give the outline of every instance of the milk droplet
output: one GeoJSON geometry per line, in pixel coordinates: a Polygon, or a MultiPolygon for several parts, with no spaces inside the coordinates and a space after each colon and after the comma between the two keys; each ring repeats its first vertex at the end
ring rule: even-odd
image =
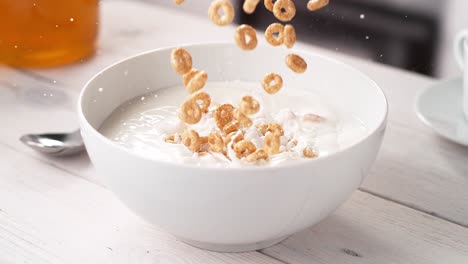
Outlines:
{"type": "Polygon", "coordinates": [[[368,39],[371,37],[367,36],[364,38],[368,40],[368,39]]]}
{"type": "Polygon", "coordinates": [[[53,94],[51,93],[48,95],[51,97],[53,97],[53,94]]]}
{"type": "Polygon", "coordinates": [[[43,96],[46,97],[48,95],[45,93],[43,93],[43,96]]]}
{"type": "Polygon", "coordinates": [[[104,88],[98,88],[98,92],[103,92],[104,88]]]}
{"type": "Polygon", "coordinates": [[[154,98],[158,98],[158,94],[154,94],[154,98]]]}
{"type": "Polygon", "coordinates": [[[17,46],[16,44],[14,47],[15,49],[19,47],[17,46]]]}
{"type": "Polygon", "coordinates": [[[143,96],[139,99],[141,99],[141,101],[145,100],[145,97],[143,96]]]}
{"type": "Polygon", "coordinates": [[[74,18],[70,18],[70,21],[73,22],[74,20],[74,18]]]}
{"type": "Polygon", "coordinates": [[[124,75],[127,76],[128,74],[128,70],[126,70],[125,72],[124,70],[124,75]]]}
{"type": "Polygon", "coordinates": [[[58,82],[55,80],[52,81],[54,84],[58,82]]]}
{"type": "Polygon", "coordinates": [[[365,19],[365,14],[360,14],[360,19],[365,19]]]}
{"type": "Polygon", "coordinates": [[[60,25],[55,25],[56,28],[60,27],[58,26],[60,25]]]}

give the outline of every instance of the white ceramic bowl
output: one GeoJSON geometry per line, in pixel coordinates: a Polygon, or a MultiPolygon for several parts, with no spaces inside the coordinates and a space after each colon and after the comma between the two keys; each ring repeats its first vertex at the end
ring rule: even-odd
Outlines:
{"type": "Polygon", "coordinates": [[[162,88],[180,84],[182,78],[174,72],[169,63],[172,48],[164,48],[144,53],[119,62],[102,71],[86,84],[79,99],[79,117],[82,133],[90,158],[110,190],[136,214],[190,244],[210,250],[229,252],[249,251],[271,246],[292,234],[315,224],[326,217],[345,201],[363,180],[375,158],[382,141],[386,124],[387,106],[386,98],[381,90],[372,80],[353,68],[335,60],[318,55],[299,52],[308,62],[309,68],[305,74],[296,74],[285,67],[284,60],[287,50],[264,46],[250,52],[243,51],[231,44],[199,44],[185,47],[191,52],[194,62],[194,67],[206,70],[211,81],[236,80],[259,82],[265,73],[273,71],[281,73],[287,87],[307,87],[320,93],[334,103],[342,106],[362,120],[368,129],[367,136],[350,147],[328,156],[274,167],[230,168],[207,168],[163,162],[139,155],[121,147],[104,137],[97,130],[109,114],[122,103],[139,95],[162,88]]]}

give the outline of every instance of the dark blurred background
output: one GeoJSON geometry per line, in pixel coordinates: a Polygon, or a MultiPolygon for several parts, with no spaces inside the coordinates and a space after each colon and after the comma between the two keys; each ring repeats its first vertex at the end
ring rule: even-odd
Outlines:
{"type": "MultiPolygon", "coordinates": [[[[457,31],[468,28],[468,0],[331,0],[327,7],[315,12],[309,12],[306,8],[307,0],[296,0],[297,14],[292,23],[296,28],[299,40],[318,46],[426,75],[436,77],[446,78],[459,75],[459,71],[454,62],[452,52],[452,41],[457,31]]],[[[260,30],[265,28],[271,23],[276,21],[272,14],[265,9],[262,0],[254,15],[248,15],[242,12],[237,12],[236,23],[245,23],[250,24],[260,30]]],[[[199,15],[206,15],[206,11],[211,0],[187,0],[184,9],[199,15]]],[[[231,0],[240,11],[243,0],[231,0]]],[[[171,1],[164,1],[158,4],[173,6],[171,1]]]]}

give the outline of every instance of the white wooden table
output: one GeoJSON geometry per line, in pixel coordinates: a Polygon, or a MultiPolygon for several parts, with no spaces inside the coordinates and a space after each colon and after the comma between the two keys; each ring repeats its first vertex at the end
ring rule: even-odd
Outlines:
{"type": "Polygon", "coordinates": [[[86,155],[71,159],[51,158],[39,155],[24,147],[18,140],[19,135],[30,132],[73,130],[78,127],[75,117],[75,103],[80,88],[95,72],[113,62],[139,52],[158,47],[193,42],[231,40],[234,28],[220,28],[213,25],[204,17],[193,17],[187,13],[136,1],[114,1],[102,3],[102,15],[100,48],[97,55],[88,62],[56,69],[27,71],[9,68],[0,68],[0,263],[140,263],[345,263],[468,263],[468,149],[439,138],[419,122],[413,110],[415,97],[420,91],[433,84],[436,80],[298,43],[298,48],[321,53],[343,60],[365,72],[378,82],[387,94],[391,106],[387,133],[381,152],[367,180],[341,208],[317,226],[294,235],[279,245],[257,252],[238,254],[221,254],[200,250],[184,244],[155,227],[149,225],[130,213],[112,194],[103,187],[86,155]],[[170,25],[165,21],[179,21],[170,25]]]}

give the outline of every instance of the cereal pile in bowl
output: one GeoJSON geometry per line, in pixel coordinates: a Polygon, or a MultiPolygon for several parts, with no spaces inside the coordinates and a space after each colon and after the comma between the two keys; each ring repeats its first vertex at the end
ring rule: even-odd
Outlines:
{"type": "MultiPolygon", "coordinates": [[[[182,48],[177,48],[172,51],[171,58],[171,64],[174,71],[181,75],[183,84],[190,96],[180,107],[177,117],[189,127],[182,133],[171,134],[165,138],[166,142],[172,144],[183,144],[192,152],[202,156],[209,154],[223,155],[230,160],[237,159],[249,163],[258,163],[266,161],[271,157],[289,151],[297,151],[299,145],[302,149],[302,156],[308,158],[315,158],[317,154],[312,147],[302,144],[292,135],[285,135],[283,127],[278,122],[262,122],[258,120],[252,120],[252,116],[258,113],[262,107],[259,101],[251,95],[244,95],[237,105],[223,103],[211,108],[211,96],[202,90],[208,79],[208,73],[203,70],[192,68],[192,57],[188,51],[182,48]],[[215,123],[208,135],[203,136],[192,126],[200,122],[202,118],[206,121],[215,123]]],[[[293,25],[289,24],[273,23],[265,30],[265,41],[273,46],[284,46],[289,49],[293,47],[296,41],[296,33],[293,25]]],[[[215,25],[224,26],[233,22],[235,10],[229,0],[214,0],[209,7],[208,16],[215,25]]],[[[264,5],[280,22],[288,22],[292,20],[297,12],[293,0],[265,0],[264,5]]],[[[258,41],[256,30],[250,25],[243,24],[237,27],[234,37],[236,45],[243,50],[250,51],[257,47],[258,41]]],[[[283,88],[283,79],[279,73],[270,72],[265,74],[261,84],[266,93],[272,96],[283,88]]],[[[292,53],[285,56],[285,64],[294,72],[300,74],[307,71],[307,63],[301,56],[292,53]]],[[[244,0],[243,11],[248,14],[252,14],[261,0],[244,0]]],[[[320,9],[328,4],[328,0],[310,0],[307,4],[307,8],[312,11],[320,9]]],[[[306,114],[303,119],[309,122],[321,122],[325,121],[323,117],[313,114],[306,114]]],[[[185,0],[175,0],[175,4],[182,4],[185,0]]]]}

